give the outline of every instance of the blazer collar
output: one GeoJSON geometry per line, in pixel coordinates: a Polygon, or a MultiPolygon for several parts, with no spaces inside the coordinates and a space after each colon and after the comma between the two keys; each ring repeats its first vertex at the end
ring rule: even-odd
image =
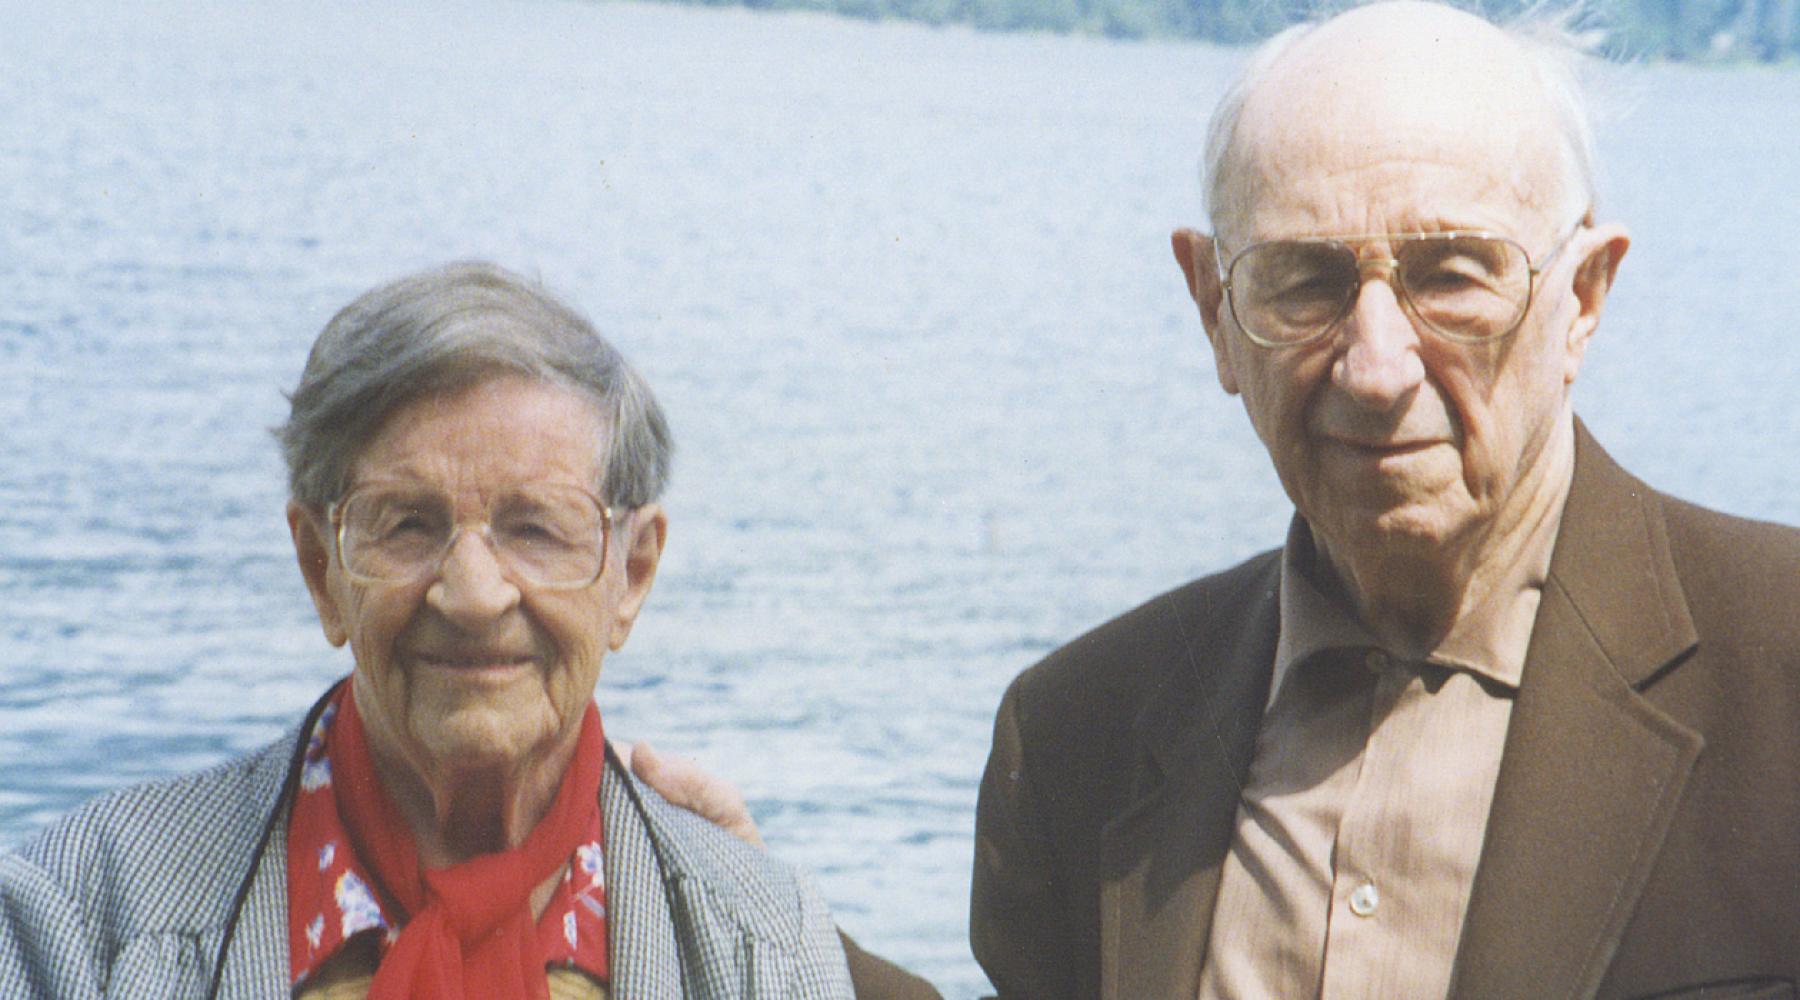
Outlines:
{"type": "Polygon", "coordinates": [[[1137,722],[1134,804],[1105,827],[1101,843],[1101,899],[1102,995],[1106,1000],[1197,995],[1201,964],[1222,865],[1268,691],[1277,629],[1278,556],[1269,553],[1242,569],[1250,578],[1235,588],[1180,592],[1160,601],[1166,633],[1176,636],[1159,690],[1137,722]],[[1202,602],[1219,597],[1227,606],[1202,602]]]}
{"type": "MultiPolygon", "coordinates": [[[[286,867],[286,823],[291,796],[283,794],[288,761],[279,753],[264,753],[255,763],[251,780],[258,798],[274,804],[217,941],[202,940],[213,950],[213,970],[206,997],[255,996],[286,996],[290,992],[287,914],[286,867]]],[[[311,719],[298,733],[299,745],[303,750],[311,719]]]]}
{"type": "Polygon", "coordinates": [[[602,782],[601,799],[604,838],[603,862],[608,900],[611,994],[615,998],[695,996],[686,983],[677,943],[682,937],[676,925],[676,875],[664,854],[666,839],[655,835],[641,800],[645,791],[608,747],[608,768],[602,782]],[[619,917],[629,913],[629,925],[619,917]]]}
{"type": "Polygon", "coordinates": [[[1703,740],[1700,735],[1655,708],[1640,692],[1685,662],[1698,643],[1673,564],[1657,496],[1615,464],[1577,421],[1576,468],[1507,736],[1481,858],[1461,936],[1451,997],[1591,996],[1598,987],[1658,854],[1703,740]]]}
{"type": "MultiPolygon", "coordinates": [[[[1617,466],[1577,420],[1575,472],[1526,660],[1459,951],[1451,997],[1587,995],[1595,992],[1653,864],[1703,739],[1650,704],[1640,692],[1685,661],[1697,645],[1654,492],[1617,466]]],[[[1138,720],[1133,804],[1103,829],[1101,863],[1102,997],[1196,996],[1219,878],[1266,698],[1277,629],[1278,558],[1271,554],[1247,567],[1236,607],[1186,607],[1170,599],[1165,610],[1182,643],[1158,694],[1138,720]]]]}
{"type": "Polygon", "coordinates": [[[298,728],[250,761],[249,788],[254,800],[271,804],[250,856],[249,862],[215,938],[209,934],[202,941],[213,952],[207,999],[230,996],[285,996],[290,992],[287,914],[286,843],[287,818],[298,783],[309,738],[316,721],[345,681],[339,681],[315,701],[298,728]]]}

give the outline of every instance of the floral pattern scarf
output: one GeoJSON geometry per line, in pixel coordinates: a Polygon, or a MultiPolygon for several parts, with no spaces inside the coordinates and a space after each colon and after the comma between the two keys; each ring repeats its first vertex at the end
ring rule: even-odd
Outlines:
{"type": "Polygon", "coordinates": [[[608,981],[607,915],[597,783],[603,766],[604,740],[597,709],[590,702],[577,749],[550,815],[519,848],[442,869],[419,869],[409,833],[375,777],[347,682],[323,711],[309,736],[289,823],[287,852],[290,976],[299,987],[357,935],[373,936],[383,963],[370,996],[472,1000],[547,997],[546,967],[575,968],[603,983],[608,981]],[[528,916],[500,911],[522,909],[534,885],[494,884],[500,872],[519,872],[514,855],[533,848],[567,860],[565,874],[534,927],[528,916]],[[438,902],[430,940],[397,950],[413,915],[432,912],[430,903],[438,902]],[[486,914],[469,913],[496,899],[518,901],[486,914]],[[542,838],[554,833],[573,843],[562,847],[542,838]],[[408,969],[386,968],[395,954],[408,969]],[[542,830],[560,815],[557,831],[542,830]]]}

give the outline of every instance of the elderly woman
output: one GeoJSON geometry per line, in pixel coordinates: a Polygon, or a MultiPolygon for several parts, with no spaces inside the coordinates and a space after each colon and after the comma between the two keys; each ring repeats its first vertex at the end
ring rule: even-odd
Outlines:
{"type": "Polygon", "coordinates": [[[657,499],[669,469],[670,435],[646,384],[579,314],[518,277],[486,264],[459,264],[404,278],[366,293],[332,319],[314,345],[280,438],[291,476],[287,523],[327,641],[352,648],[355,668],[277,745],[196,775],[116,793],[85,806],[0,863],[0,993],[7,997],[257,998],[850,997],[850,977],[826,910],[807,879],[639,785],[608,751],[593,694],[605,654],[623,645],[650,591],[668,527],[657,499]]]}

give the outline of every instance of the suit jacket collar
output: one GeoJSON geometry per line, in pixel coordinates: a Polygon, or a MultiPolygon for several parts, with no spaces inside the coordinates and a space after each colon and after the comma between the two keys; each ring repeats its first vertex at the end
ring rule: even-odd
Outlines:
{"type": "MultiPolygon", "coordinates": [[[[1451,997],[1585,996],[1596,990],[1649,873],[1703,740],[1655,708],[1639,692],[1684,661],[1696,644],[1655,494],[1612,461],[1577,420],[1575,471],[1527,655],[1458,955],[1451,997]]],[[[1215,897],[1268,688],[1277,628],[1277,558],[1254,564],[1243,608],[1167,608],[1183,652],[1136,725],[1142,762],[1134,769],[1136,799],[1102,831],[1102,997],[1196,996],[1215,897]]]]}
{"type": "Polygon", "coordinates": [[[207,997],[237,997],[286,996],[290,994],[286,887],[287,819],[307,741],[317,717],[336,691],[335,685],[311,709],[300,726],[285,739],[257,755],[252,761],[250,782],[255,801],[270,803],[270,811],[223,929],[203,942],[213,966],[207,997]]]}
{"type": "Polygon", "coordinates": [[[1641,692],[1687,661],[1698,642],[1671,556],[1658,497],[1614,463],[1578,422],[1575,475],[1529,648],[1519,697],[1511,720],[1482,853],[1460,943],[1451,997],[1591,996],[1598,988],[1658,854],[1704,739],[1651,704],[1641,692]]]}
{"type": "Polygon", "coordinates": [[[658,848],[638,810],[631,776],[622,768],[611,766],[615,759],[609,751],[609,767],[602,783],[601,800],[605,842],[603,856],[609,915],[610,964],[613,996],[684,996],[682,971],[675,943],[676,931],[658,848]],[[629,912],[633,923],[629,928],[615,915],[629,912]]]}
{"type": "Polygon", "coordinates": [[[1102,994],[1107,1000],[1196,995],[1215,895],[1269,687],[1277,628],[1278,556],[1271,552],[1246,567],[1251,579],[1234,595],[1236,607],[1195,606],[1173,598],[1161,602],[1166,628],[1179,639],[1156,695],[1136,722],[1137,744],[1145,760],[1136,770],[1135,802],[1102,830],[1101,902],[1102,994]]]}

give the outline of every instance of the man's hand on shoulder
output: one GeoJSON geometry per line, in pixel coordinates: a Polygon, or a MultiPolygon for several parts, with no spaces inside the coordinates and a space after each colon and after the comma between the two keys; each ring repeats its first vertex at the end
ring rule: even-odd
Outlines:
{"type": "MultiPolygon", "coordinates": [[[[672,804],[693,813],[758,849],[766,848],[739,790],[728,781],[704,770],[692,758],[657,753],[646,741],[633,744],[613,741],[613,750],[632,773],[672,804]]],[[[857,1000],[943,1000],[937,990],[927,981],[865,950],[839,931],[857,1000]]]]}
{"type": "Polygon", "coordinates": [[[647,742],[632,744],[614,741],[614,750],[635,776],[644,782],[670,803],[695,814],[754,847],[762,849],[765,845],[738,789],[729,781],[705,771],[693,759],[675,755],[661,755],[647,742]]]}

